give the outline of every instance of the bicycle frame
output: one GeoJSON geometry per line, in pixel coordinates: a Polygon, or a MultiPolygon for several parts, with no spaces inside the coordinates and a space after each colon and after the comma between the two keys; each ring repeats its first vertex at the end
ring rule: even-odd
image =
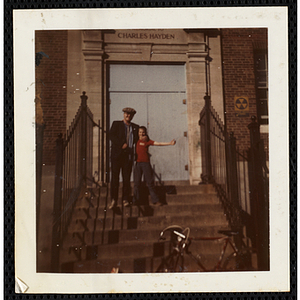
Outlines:
{"type": "Polygon", "coordinates": [[[217,271],[222,270],[222,265],[227,247],[230,247],[233,251],[229,256],[237,256],[239,251],[234,243],[230,237],[238,234],[238,232],[228,231],[220,231],[219,233],[223,234],[226,236],[212,237],[190,237],[190,229],[188,228],[183,229],[181,226],[175,225],[171,225],[163,230],[160,234],[159,240],[163,239],[165,232],[170,231],[174,234],[173,239],[171,235],[171,249],[170,254],[165,258],[161,264],[158,269],[162,269],[162,263],[169,266],[165,269],[168,271],[174,271],[177,267],[179,259],[181,258],[181,270],[183,270],[184,258],[184,252],[190,256],[204,272],[213,271],[217,271]],[[208,270],[200,261],[197,257],[196,257],[189,251],[189,247],[192,241],[224,241],[224,243],[217,263],[212,270],[208,270]]]}
{"type": "MultiPolygon", "coordinates": [[[[231,254],[236,255],[238,252],[238,250],[233,242],[229,236],[225,236],[223,237],[199,237],[195,238],[191,237],[189,238],[192,242],[192,240],[197,241],[201,240],[202,241],[221,241],[223,240],[224,242],[219,258],[216,265],[213,269],[215,271],[216,271],[220,270],[221,266],[221,264],[223,261],[224,256],[228,245],[229,244],[233,251],[233,253],[231,254]]],[[[204,267],[194,255],[193,256],[191,252],[187,253],[192,256],[196,260],[198,265],[199,265],[205,272],[210,271],[204,267]]]]}

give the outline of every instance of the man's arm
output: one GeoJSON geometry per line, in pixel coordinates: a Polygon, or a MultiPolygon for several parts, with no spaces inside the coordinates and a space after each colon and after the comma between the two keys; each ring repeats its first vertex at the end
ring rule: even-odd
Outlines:
{"type": "Polygon", "coordinates": [[[117,147],[122,148],[124,141],[123,140],[119,138],[120,123],[116,121],[114,121],[111,127],[109,134],[110,140],[113,141],[111,142],[117,146],[117,147]]]}

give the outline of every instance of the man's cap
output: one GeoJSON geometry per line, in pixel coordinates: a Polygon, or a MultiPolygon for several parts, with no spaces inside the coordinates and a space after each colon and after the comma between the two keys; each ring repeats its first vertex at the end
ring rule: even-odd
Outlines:
{"type": "Polygon", "coordinates": [[[128,107],[127,107],[123,109],[123,112],[125,112],[133,115],[136,114],[136,110],[132,108],[128,107]]]}

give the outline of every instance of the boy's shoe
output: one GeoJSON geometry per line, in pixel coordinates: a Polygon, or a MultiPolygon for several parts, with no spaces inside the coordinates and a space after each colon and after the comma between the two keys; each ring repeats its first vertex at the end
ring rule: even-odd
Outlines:
{"type": "Polygon", "coordinates": [[[123,204],[125,208],[126,207],[130,206],[130,204],[127,200],[123,200],[123,204]]]}
{"type": "Polygon", "coordinates": [[[117,207],[117,202],[114,200],[112,200],[110,206],[108,207],[110,210],[116,207],[117,207]]]}

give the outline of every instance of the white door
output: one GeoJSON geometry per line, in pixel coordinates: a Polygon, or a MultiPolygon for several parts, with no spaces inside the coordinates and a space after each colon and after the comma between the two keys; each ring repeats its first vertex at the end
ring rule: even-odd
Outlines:
{"type": "Polygon", "coordinates": [[[118,65],[110,65],[110,126],[114,120],[121,120],[123,117],[122,109],[128,106],[134,108],[137,112],[133,120],[135,124],[146,126],[151,139],[160,142],[168,142],[176,138],[176,146],[152,146],[148,149],[151,155],[151,164],[154,165],[155,171],[163,181],[176,180],[189,180],[189,173],[186,167],[188,164],[188,138],[185,133],[187,133],[187,106],[184,101],[186,98],[185,69],[185,65],[118,65]]]}

